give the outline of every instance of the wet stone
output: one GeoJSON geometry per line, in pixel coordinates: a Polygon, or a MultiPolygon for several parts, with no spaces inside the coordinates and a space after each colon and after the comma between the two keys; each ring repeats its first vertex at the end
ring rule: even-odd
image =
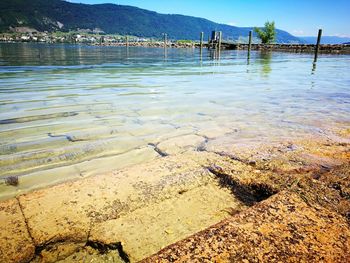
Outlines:
{"type": "Polygon", "coordinates": [[[127,214],[131,213],[135,210],[153,203],[160,202],[177,196],[179,191],[186,189],[192,189],[205,184],[211,177],[209,173],[196,162],[185,156],[162,158],[150,163],[137,165],[117,171],[62,184],[25,194],[18,197],[23,208],[23,212],[28,222],[28,226],[36,246],[43,247],[57,243],[73,243],[86,242],[92,226],[97,223],[115,219],[127,214]]]}
{"type": "Polygon", "coordinates": [[[101,242],[106,244],[113,243],[118,241],[122,242],[124,251],[129,255],[131,262],[136,262],[156,252],[165,246],[180,240],[221,220],[230,216],[231,209],[241,210],[246,207],[232,195],[228,189],[221,188],[213,178],[207,185],[200,186],[194,189],[178,191],[176,196],[159,203],[149,205],[117,219],[94,224],[91,231],[89,239],[101,242]]]}
{"type": "Polygon", "coordinates": [[[230,262],[348,262],[350,258],[350,230],[344,218],[321,207],[314,208],[306,204],[298,195],[284,191],[264,201],[253,207],[219,223],[205,230],[163,249],[153,256],[141,261],[145,262],[230,262]]]}
{"type": "Polygon", "coordinates": [[[34,256],[35,248],[31,238],[28,232],[25,220],[22,214],[21,209],[17,200],[15,199],[9,199],[11,200],[4,201],[0,203],[0,262],[27,262],[34,256]]]}

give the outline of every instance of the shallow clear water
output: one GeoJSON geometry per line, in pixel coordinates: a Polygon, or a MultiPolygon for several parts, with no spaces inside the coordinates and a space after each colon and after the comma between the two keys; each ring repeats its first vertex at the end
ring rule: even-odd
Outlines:
{"type": "Polygon", "coordinates": [[[149,144],[156,144],[180,135],[196,134],[210,139],[219,136],[235,136],[238,141],[243,138],[253,138],[259,140],[296,137],[304,133],[317,132],[323,125],[350,121],[350,56],[342,55],[320,56],[316,66],[312,64],[313,54],[275,53],[253,52],[248,62],[246,51],[222,51],[219,59],[213,59],[213,54],[207,50],[181,49],[106,47],[97,47],[66,45],[25,44],[0,44],[0,178],[13,175],[20,176],[21,184],[17,187],[0,188],[4,196],[14,191],[20,191],[66,179],[105,171],[155,158],[157,154],[149,144]]]}

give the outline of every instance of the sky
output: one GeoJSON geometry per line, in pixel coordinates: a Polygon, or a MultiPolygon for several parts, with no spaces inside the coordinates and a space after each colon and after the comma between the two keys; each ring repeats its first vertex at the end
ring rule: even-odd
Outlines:
{"type": "Polygon", "coordinates": [[[111,3],[123,5],[130,5],[166,14],[181,14],[205,18],[218,23],[222,23],[240,27],[251,26],[263,26],[266,21],[275,21],[276,27],[297,36],[316,36],[319,28],[323,28],[323,35],[350,37],[350,0],[209,0],[110,0],[67,0],[70,2],[92,4],[111,3]]]}

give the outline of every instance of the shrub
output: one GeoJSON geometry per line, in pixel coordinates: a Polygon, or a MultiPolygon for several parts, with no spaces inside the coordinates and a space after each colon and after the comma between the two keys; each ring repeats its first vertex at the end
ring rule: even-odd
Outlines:
{"type": "Polygon", "coordinates": [[[254,29],[263,44],[267,44],[272,43],[275,41],[276,37],[275,24],[272,20],[272,22],[266,21],[263,29],[255,27],[254,29]]]}

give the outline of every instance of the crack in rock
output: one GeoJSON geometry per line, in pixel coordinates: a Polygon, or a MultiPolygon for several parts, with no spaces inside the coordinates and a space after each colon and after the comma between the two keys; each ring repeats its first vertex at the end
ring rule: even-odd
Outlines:
{"type": "Polygon", "coordinates": [[[148,146],[152,147],[156,153],[157,152],[161,157],[165,157],[169,155],[169,154],[165,152],[158,148],[157,144],[158,145],[159,144],[149,143],[148,142],[148,146]]]}
{"type": "Polygon", "coordinates": [[[94,249],[99,251],[100,254],[104,254],[108,253],[109,250],[117,250],[121,258],[125,263],[129,263],[130,261],[128,254],[124,251],[121,242],[117,242],[108,244],[100,243],[102,242],[92,241],[87,241],[86,246],[88,246],[94,249]]]}
{"type": "Polygon", "coordinates": [[[73,142],[86,141],[85,139],[81,139],[74,137],[76,136],[65,135],[67,134],[57,135],[53,135],[50,131],[47,135],[50,137],[54,138],[58,137],[62,137],[67,139],[68,141],[73,142]]]}
{"type": "Polygon", "coordinates": [[[256,183],[253,182],[248,184],[243,184],[233,178],[229,175],[223,172],[221,168],[213,165],[213,166],[206,167],[208,171],[214,175],[215,177],[219,179],[219,183],[221,187],[229,188],[236,198],[237,198],[245,204],[250,206],[262,201],[277,193],[277,191],[270,186],[266,184],[256,183]]]}
{"type": "Polygon", "coordinates": [[[252,160],[246,160],[239,157],[235,155],[224,152],[218,152],[214,151],[213,153],[217,154],[218,155],[223,157],[227,157],[231,159],[232,160],[240,162],[247,165],[254,166],[256,165],[256,161],[252,160]]]}
{"type": "MultiPolygon", "coordinates": [[[[31,232],[30,233],[30,229],[29,227],[27,218],[26,218],[24,213],[23,208],[20,201],[18,197],[15,197],[16,201],[17,200],[19,208],[20,208],[21,213],[23,217],[24,223],[25,221],[26,228],[28,232],[28,234],[31,240],[33,245],[35,248],[36,251],[36,245],[34,241],[34,239],[31,232]]],[[[33,256],[34,258],[34,255],[33,256]]]]}

